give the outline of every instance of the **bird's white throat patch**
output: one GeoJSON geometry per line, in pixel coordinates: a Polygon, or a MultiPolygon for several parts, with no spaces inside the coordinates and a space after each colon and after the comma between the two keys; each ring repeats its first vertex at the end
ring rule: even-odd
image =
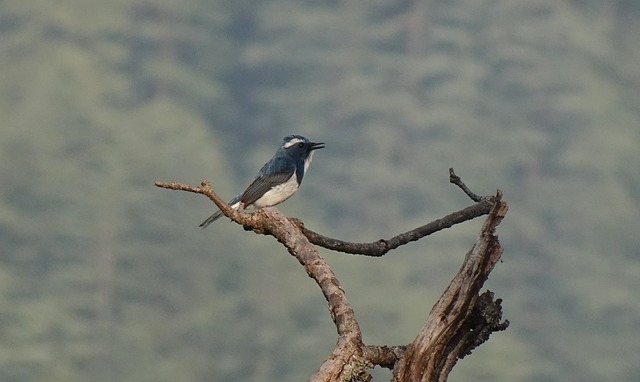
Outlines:
{"type": "Polygon", "coordinates": [[[308,169],[312,161],[313,157],[314,151],[311,151],[308,156],[304,161],[304,174],[306,175],[308,169]]]}

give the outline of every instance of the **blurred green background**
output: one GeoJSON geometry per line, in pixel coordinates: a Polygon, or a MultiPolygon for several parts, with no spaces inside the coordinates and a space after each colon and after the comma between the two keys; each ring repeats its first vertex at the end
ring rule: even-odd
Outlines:
{"type": "MultiPolygon", "coordinates": [[[[3,0],[0,9],[0,381],[302,381],[313,373],[332,349],[337,338],[319,289],[274,239],[250,234],[224,219],[204,231],[196,226],[216,208],[205,197],[153,188],[153,181],[178,181],[196,185],[205,178],[227,199],[245,187],[287,134],[297,133],[327,144],[318,154],[300,192],[279,208],[320,233],[350,241],[371,241],[403,232],[471,204],[447,179],[450,165],[476,193],[491,194],[502,188],[511,210],[498,231],[506,252],[486,285],[504,300],[504,315],[512,324],[454,367],[450,381],[640,381],[640,64],[640,3],[635,0],[337,1],[3,0]]],[[[480,218],[375,259],[321,251],[340,279],[361,323],[367,344],[407,344],[417,334],[428,312],[459,267],[480,226],[480,218]]],[[[387,379],[390,372],[375,370],[377,380],[387,379]]]]}

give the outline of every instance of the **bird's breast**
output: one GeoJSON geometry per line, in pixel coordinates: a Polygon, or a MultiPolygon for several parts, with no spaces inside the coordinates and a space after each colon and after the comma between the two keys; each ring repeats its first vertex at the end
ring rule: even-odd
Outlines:
{"type": "Polygon", "coordinates": [[[254,207],[259,208],[273,206],[279,204],[283,202],[289,198],[297,191],[299,186],[297,180],[295,172],[289,180],[284,183],[277,185],[273,187],[262,196],[254,202],[254,207]]]}

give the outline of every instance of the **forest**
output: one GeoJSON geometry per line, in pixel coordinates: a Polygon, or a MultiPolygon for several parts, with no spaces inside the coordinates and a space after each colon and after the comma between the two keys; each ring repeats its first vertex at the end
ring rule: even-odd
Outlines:
{"type": "MultiPolygon", "coordinates": [[[[470,201],[447,181],[451,166],[474,191],[491,196],[500,188],[510,209],[498,232],[505,251],[486,285],[500,299],[510,325],[455,366],[450,381],[598,382],[640,379],[640,234],[640,2],[632,0],[330,1],[252,0],[0,1],[0,246],[0,380],[9,382],[54,381],[186,381],[302,381],[314,372],[336,344],[335,330],[317,286],[274,239],[249,233],[225,218],[203,230],[197,225],[217,208],[203,196],[156,189],[154,180],[199,185],[205,178],[225,200],[243,189],[289,134],[301,134],[327,146],[318,152],[299,192],[277,209],[327,236],[355,242],[370,242],[412,229],[467,206],[470,201]]],[[[380,259],[320,251],[343,285],[369,344],[409,344],[476,238],[482,221],[476,219],[408,245],[380,259]]],[[[374,380],[388,380],[389,370],[375,369],[374,380]]]]}

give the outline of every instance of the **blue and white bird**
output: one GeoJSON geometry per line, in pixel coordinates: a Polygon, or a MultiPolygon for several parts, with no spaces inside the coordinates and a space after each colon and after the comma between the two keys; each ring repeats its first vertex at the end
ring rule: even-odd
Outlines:
{"type": "MultiPolygon", "coordinates": [[[[297,191],[312,161],[314,150],[324,148],[324,143],[315,143],[300,135],[289,135],[284,138],[282,146],[277,150],[275,154],[260,170],[256,177],[246,190],[234,198],[228,203],[230,207],[236,210],[242,210],[249,207],[257,209],[277,205],[287,200],[297,191]]],[[[205,228],[223,215],[221,211],[217,211],[198,226],[205,228]]]]}

